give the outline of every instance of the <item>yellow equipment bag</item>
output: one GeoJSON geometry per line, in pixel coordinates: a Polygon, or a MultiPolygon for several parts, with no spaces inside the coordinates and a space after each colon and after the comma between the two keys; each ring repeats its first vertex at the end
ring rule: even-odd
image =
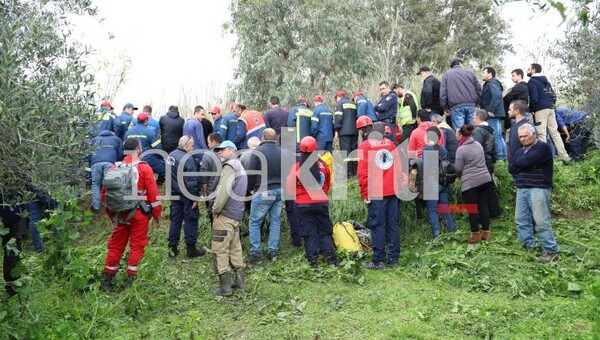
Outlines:
{"type": "Polygon", "coordinates": [[[350,251],[358,251],[362,249],[362,247],[359,239],[352,224],[348,222],[342,222],[340,223],[336,223],[333,228],[333,238],[336,248],[338,249],[350,251]]]}

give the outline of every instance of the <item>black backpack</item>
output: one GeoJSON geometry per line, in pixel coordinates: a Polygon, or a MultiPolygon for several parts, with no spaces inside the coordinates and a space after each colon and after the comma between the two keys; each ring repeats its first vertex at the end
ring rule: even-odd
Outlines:
{"type": "Polygon", "coordinates": [[[439,181],[441,185],[446,186],[452,184],[459,177],[455,169],[454,164],[448,160],[442,160],[439,164],[439,181]]]}

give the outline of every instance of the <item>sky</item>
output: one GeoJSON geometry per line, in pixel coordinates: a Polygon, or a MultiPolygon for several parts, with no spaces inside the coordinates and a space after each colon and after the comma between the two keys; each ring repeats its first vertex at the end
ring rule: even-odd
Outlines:
{"type": "MultiPolygon", "coordinates": [[[[89,57],[99,84],[98,101],[109,96],[117,112],[126,103],[131,102],[137,106],[152,105],[157,116],[163,114],[169,105],[179,105],[183,115],[189,114],[194,105],[200,104],[206,107],[217,105],[224,107],[224,99],[228,86],[232,82],[235,63],[232,53],[235,43],[235,36],[223,32],[223,24],[229,20],[229,1],[223,0],[214,1],[202,0],[198,1],[172,0],[166,3],[137,0],[103,0],[94,2],[99,10],[99,19],[76,19],[75,39],[93,48],[94,53],[89,57]],[[127,74],[121,87],[117,89],[111,84],[115,84],[123,64],[130,60],[127,74]]],[[[506,53],[503,65],[506,72],[498,75],[506,87],[512,87],[509,72],[516,67],[525,69],[535,59],[546,68],[545,72],[550,74],[557,69],[558,62],[540,56],[540,48],[561,35],[564,28],[559,14],[553,10],[544,13],[534,12],[533,8],[524,1],[517,1],[503,5],[500,15],[508,21],[510,29],[509,39],[514,47],[516,54],[506,53]]]]}

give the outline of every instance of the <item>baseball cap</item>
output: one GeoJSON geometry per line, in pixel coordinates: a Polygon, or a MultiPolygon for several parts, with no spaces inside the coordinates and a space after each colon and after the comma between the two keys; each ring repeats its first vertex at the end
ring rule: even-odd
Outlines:
{"type": "Polygon", "coordinates": [[[421,72],[428,72],[432,70],[427,66],[422,66],[419,70],[416,75],[420,75],[421,72]]]}
{"type": "Polygon", "coordinates": [[[308,100],[307,99],[303,97],[299,97],[297,100],[298,103],[301,103],[308,104],[308,100]]]}
{"type": "Polygon", "coordinates": [[[355,97],[362,95],[362,92],[358,91],[355,91],[353,94],[354,98],[355,97]]]}
{"type": "Polygon", "coordinates": [[[114,109],[111,104],[108,100],[106,100],[101,103],[101,107],[110,107],[110,109],[114,109]]]}
{"type": "Polygon", "coordinates": [[[237,148],[235,144],[231,141],[227,140],[225,141],[224,141],[219,145],[214,148],[215,151],[218,151],[227,148],[231,148],[235,150],[237,150],[237,148]]]}
{"type": "Polygon", "coordinates": [[[217,106],[213,107],[210,111],[210,113],[214,113],[217,114],[221,113],[221,111],[220,107],[217,106]]]}
{"type": "Polygon", "coordinates": [[[143,112],[138,114],[137,119],[139,121],[143,121],[148,119],[148,115],[145,113],[143,112]]]}
{"type": "Polygon", "coordinates": [[[323,97],[320,95],[316,95],[313,97],[313,101],[323,102],[323,97]]]}
{"type": "Polygon", "coordinates": [[[338,97],[346,97],[346,95],[345,91],[341,90],[337,90],[339,91],[336,91],[335,96],[338,97]]]}
{"type": "Polygon", "coordinates": [[[123,109],[128,109],[130,108],[134,110],[138,110],[138,108],[133,105],[134,104],[128,103],[124,105],[123,109]]]}

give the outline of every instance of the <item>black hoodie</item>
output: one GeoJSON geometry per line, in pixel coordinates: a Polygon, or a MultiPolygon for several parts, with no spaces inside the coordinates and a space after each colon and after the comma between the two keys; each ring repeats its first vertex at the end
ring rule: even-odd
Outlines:
{"type": "Polygon", "coordinates": [[[495,147],[494,136],[492,127],[488,125],[477,125],[473,131],[473,136],[474,140],[480,143],[484,149],[486,166],[491,173],[497,158],[495,147]]]}
{"type": "Polygon", "coordinates": [[[160,118],[159,122],[161,133],[161,139],[162,149],[168,153],[170,153],[176,149],[177,149],[179,140],[183,134],[183,127],[185,120],[180,116],[177,108],[171,108],[165,115],[160,118]]]}

